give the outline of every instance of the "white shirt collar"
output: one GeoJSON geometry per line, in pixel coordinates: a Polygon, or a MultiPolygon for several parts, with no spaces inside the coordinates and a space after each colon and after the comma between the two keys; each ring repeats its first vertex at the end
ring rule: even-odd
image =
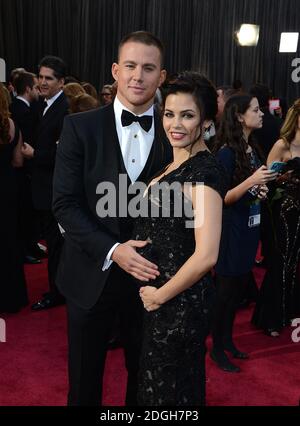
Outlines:
{"type": "Polygon", "coordinates": [[[29,107],[30,107],[30,105],[29,101],[24,98],[25,97],[20,96],[16,96],[16,98],[22,101],[29,107]]]}
{"type": "MultiPolygon", "coordinates": [[[[125,167],[130,178],[131,182],[135,182],[145,166],[150,153],[154,138],[155,130],[154,121],[153,119],[151,129],[147,132],[136,122],[134,122],[129,126],[122,127],[121,118],[122,110],[124,109],[132,113],[129,109],[124,106],[116,96],[114,103],[115,123],[119,142],[125,167]]],[[[154,116],[153,104],[149,109],[139,116],[148,115],[154,116]]]]}
{"type": "Polygon", "coordinates": [[[154,113],[154,109],[153,105],[146,111],[144,113],[140,114],[136,114],[131,111],[121,103],[117,96],[116,95],[114,102],[114,111],[116,119],[119,122],[121,122],[121,118],[122,110],[126,110],[138,116],[141,116],[148,115],[153,117],[154,113]]]}
{"type": "Polygon", "coordinates": [[[47,107],[50,107],[55,101],[63,92],[63,90],[60,90],[58,93],[51,98],[49,99],[45,99],[45,100],[47,103],[47,107]]]}

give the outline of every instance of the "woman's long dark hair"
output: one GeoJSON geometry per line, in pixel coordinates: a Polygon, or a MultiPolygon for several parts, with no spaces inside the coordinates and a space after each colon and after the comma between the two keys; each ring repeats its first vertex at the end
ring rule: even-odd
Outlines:
{"type": "MultiPolygon", "coordinates": [[[[236,186],[249,177],[253,172],[247,152],[247,143],[244,136],[242,125],[238,119],[239,114],[244,114],[249,107],[251,102],[254,97],[248,94],[242,94],[238,95],[234,95],[228,99],[225,105],[213,152],[215,153],[224,146],[231,148],[235,155],[235,169],[233,177],[233,186],[236,186]]],[[[261,150],[258,146],[252,134],[249,135],[248,143],[259,157],[261,161],[265,161],[261,150]]]]}

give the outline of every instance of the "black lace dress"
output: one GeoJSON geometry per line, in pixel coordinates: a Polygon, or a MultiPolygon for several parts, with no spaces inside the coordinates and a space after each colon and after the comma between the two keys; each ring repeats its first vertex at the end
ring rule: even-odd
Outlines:
{"type": "Polygon", "coordinates": [[[278,186],[282,191],[282,196],[272,204],[272,214],[270,217],[270,236],[268,254],[266,258],[267,270],[260,290],[258,299],[251,322],[258,327],[268,331],[280,330],[283,327],[290,324],[291,320],[300,316],[300,284],[299,273],[300,251],[300,157],[288,161],[286,167],[293,171],[290,179],[278,186]]]}
{"type": "MultiPolygon", "coordinates": [[[[140,405],[153,406],[187,406],[199,406],[205,404],[205,341],[209,331],[211,309],[214,301],[215,289],[209,272],[201,280],[154,311],[150,312],[145,311],[143,344],[140,368],[140,375],[138,399],[140,405]]],[[[149,188],[147,200],[150,211],[149,216],[137,218],[133,238],[141,240],[149,239],[153,243],[138,251],[146,258],[159,266],[160,276],[148,284],[159,288],[172,277],[194,252],[195,246],[194,229],[188,224],[192,217],[188,212],[191,204],[187,197],[182,196],[182,188],[185,183],[193,184],[201,182],[217,191],[224,198],[226,189],[226,177],[222,168],[208,151],[202,151],[185,162],[177,169],[165,176],[149,188]],[[164,191],[157,193],[157,185],[161,186],[173,184],[177,185],[170,197],[169,212],[163,200],[164,191]],[[183,215],[178,212],[180,201],[183,208],[183,215]]]]}
{"type": "Polygon", "coordinates": [[[12,165],[13,152],[18,142],[18,137],[19,133],[16,126],[15,138],[9,143],[5,144],[0,144],[0,197],[1,201],[0,216],[0,313],[11,313],[16,312],[28,304],[27,292],[23,268],[22,256],[18,230],[18,185],[16,172],[12,165]]]}

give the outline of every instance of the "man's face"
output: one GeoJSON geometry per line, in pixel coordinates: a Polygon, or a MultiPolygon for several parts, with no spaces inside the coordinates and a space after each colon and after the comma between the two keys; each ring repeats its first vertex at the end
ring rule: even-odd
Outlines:
{"type": "Polygon", "coordinates": [[[39,87],[39,83],[37,78],[34,78],[34,84],[32,88],[29,88],[29,92],[30,102],[37,101],[39,98],[40,92],[39,87]]]}
{"type": "Polygon", "coordinates": [[[47,99],[49,99],[56,95],[60,90],[62,90],[64,83],[64,78],[58,79],[54,76],[54,72],[51,68],[45,67],[42,66],[40,69],[38,78],[41,95],[47,99]]]}
{"type": "Polygon", "coordinates": [[[161,69],[161,57],[159,49],[153,45],[146,45],[142,43],[129,41],[123,45],[120,52],[118,63],[112,64],[112,74],[118,85],[117,95],[122,104],[136,114],[140,114],[146,111],[152,105],[156,90],[165,80],[166,71],[161,69]]]}

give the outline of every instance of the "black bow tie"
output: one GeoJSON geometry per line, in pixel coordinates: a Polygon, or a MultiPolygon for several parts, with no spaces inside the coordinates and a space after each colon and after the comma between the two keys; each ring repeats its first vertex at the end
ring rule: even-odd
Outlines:
{"type": "Polygon", "coordinates": [[[138,122],[143,129],[147,132],[149,131],[152,125],[152,116],[147,115],[139,117],[126,110],[123,110],[122,113],[121,118],[122,126],[128,126],[134,122],[138,122]]]}

